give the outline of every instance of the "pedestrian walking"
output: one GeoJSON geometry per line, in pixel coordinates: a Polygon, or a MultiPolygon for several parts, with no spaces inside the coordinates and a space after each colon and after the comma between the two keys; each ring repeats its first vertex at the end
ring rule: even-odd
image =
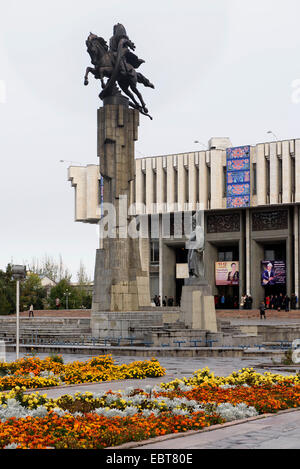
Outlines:
{"type": "Polygon", "coordinates": [[[174,298],[172,297],[168,299],[168,306],[173,307],[174,303],[174,298]]]}
{"type": "Polygon", "coordinates": [[[155,295],[153,299],[153,301],[156,307],[160,306],[158,305],[159,299],[157,295],[155,295]]]}
{"type": "Polygon", "coordinates": [[[281,292],[278,298],[277,308],[278,312],[280,312],[283,306],[283,295],[281,292]]]}
{"type": "Polygon", "coordinates": [[[34,308],[32,304],[31,305],[29,311],[29,317],[34,317],[34,308]]]}
{"type": "Polygon", "coordinates": [[[265,303],[262,301],[259,308],[260,312],[260,318],[262,321],[262,318],[266,319],[266,310],[265,303]]]}
{"type": "Polygon", "coordinates": [[[252,309],[252,306],[253,300],[251,296],[252,295],[246,295],[245,304],[245,309],[250,310],[252,309]]]}

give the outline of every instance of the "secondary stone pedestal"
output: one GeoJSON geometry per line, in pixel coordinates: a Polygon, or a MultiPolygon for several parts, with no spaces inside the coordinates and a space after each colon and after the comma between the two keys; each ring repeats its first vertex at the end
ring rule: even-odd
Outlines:
{"type": "Polygon", "coordinates": [[[186,281],[182,291],[181,306],[181,310],[183,318],[183,321],[188,328],[200,330],[206,330],[212,332],[217,332],[217,324],[215,307],[214,298],[212,294],[211,288],[205,280],[193,279],[186,280],[186,281]]]}

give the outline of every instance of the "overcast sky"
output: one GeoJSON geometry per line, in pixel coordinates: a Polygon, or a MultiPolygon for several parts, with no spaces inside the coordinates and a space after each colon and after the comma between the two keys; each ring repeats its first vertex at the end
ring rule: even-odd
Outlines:
{"type": "Polygon", "coordinates": [[[1,161],[0,184],[1,222],[0,269],[5,269],[9,262],[22,263],[41,258],[46,254],[57,259],[61,253],[65,265],[74,273],[74,282],[81,259],[92,278],[98,238],[95,226],[74,223],[74,191],[67,179],[68,163],[58,162],[64,160],[96,165],[96,111],[100,104],[99,98],[100,82],[91,78],[89,87],[83,87],[83,76],[91,61],[86,51],[85,41],[90,31],[109,40],[114,24],[120,22],[125,25],[129,36],[136,45],[136,54],[147,62],[140,69],[156,86],[156,90],[140,88],[154,121],[142,116],[136,148],[136,157],[195,151],[199,149],[194,140],[206,143],[213,136],[230,137],[233,145],[251,145],[271,139],[266,133],[270,129],[281,139],[300,137],[299,123],[300,105],[292,96],[300,76],[300,35],[299,28],[300,0],[253,0],[249,2],[238,0],[155,0],[148,2],[137,0],[50,0],[1,0],[0,23],[0,149],[1,161]]]}

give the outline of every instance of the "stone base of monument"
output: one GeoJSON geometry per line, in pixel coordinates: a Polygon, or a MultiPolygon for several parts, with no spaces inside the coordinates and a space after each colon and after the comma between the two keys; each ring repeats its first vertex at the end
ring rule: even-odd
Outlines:
{"type": "Polygon", "coordinates": [[[163,327],[163,319],[162,312],[150,311],[133,311],[129,312],[116,311],[98,312],[93,312],[91,319],[91,327],[93,337],[110,340],[108,339],[122,340],[123,346],[126,342],[130,343],[130,337],[135,345],[139,342],[141,345],[148,337],[149,332],[154,328],[158,328],[163,327]]]}
{"type": "Polygon", "coordinates": [[[211,288],[205,280],[194,279],[190,279],[185,282],[182,291],[181,305],[182,319],[187,328],[201,330],[205,330],[216,333],[218,330],[214,298],[212,294],[211,288]]]}
{"type": "Polygon", "coordinates": [[[137,277],[136,280],[119,282],[121,283],[111,286],[111,311],[138,311],[140,306],[148,306],[150,297],[149,284],[148,277],[144,276],[145,277],[137,277]]]}
{"type": "Polygon", "coordinates": [[[110,311],[114,312],[123,311],[137,311],[142,307],[150,307],[150,295],[149,276],[140,269],[135,269],[134,265],[138,265],[137,252],[138,248],[134,240],[105,240],[108,245],[107,249],[98,249],[96,255],[93,298],[92,315],[96,312],[101,311],[110,311]],[[130,263],[134,264],[131,268],[130,263]]]}

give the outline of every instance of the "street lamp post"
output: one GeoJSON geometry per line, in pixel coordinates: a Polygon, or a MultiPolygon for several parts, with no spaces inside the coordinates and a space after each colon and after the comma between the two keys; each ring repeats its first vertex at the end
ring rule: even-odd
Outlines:
{"type": "Polygon", "coordinates": [[[64,294],[64,295],[66,298],[66,308],[68,311],[68,302],[69,296],[72,294],[67,290],[69,289],[67,289],[64,294]]]}
{"type": "Polygon", "coordinates": [[[25,279],[26,277],[26,267],[19,265],[15,265],[13,266],[12,267],[12,276],[15,281],[16,279],[16,358],[18,361],[19,357],[19,345],[20,319],[19,321],[20,315],[19,317],[20,311],[20,281],[25,279]]]}
{"type": "Polygon", "coordinates": [[[203,150],[207,150],[207,145],[206,145],[203,143],[197,140],[193,142],[196,144],[198,144],[203,147],[203,150]]]}
{"type": "Polygon", "coordinates": [[[272,135],[275,140],[278,141],[279,139],[275,133],[273,131],[269,130],[267,133],[267,134],[272,135]]]}

